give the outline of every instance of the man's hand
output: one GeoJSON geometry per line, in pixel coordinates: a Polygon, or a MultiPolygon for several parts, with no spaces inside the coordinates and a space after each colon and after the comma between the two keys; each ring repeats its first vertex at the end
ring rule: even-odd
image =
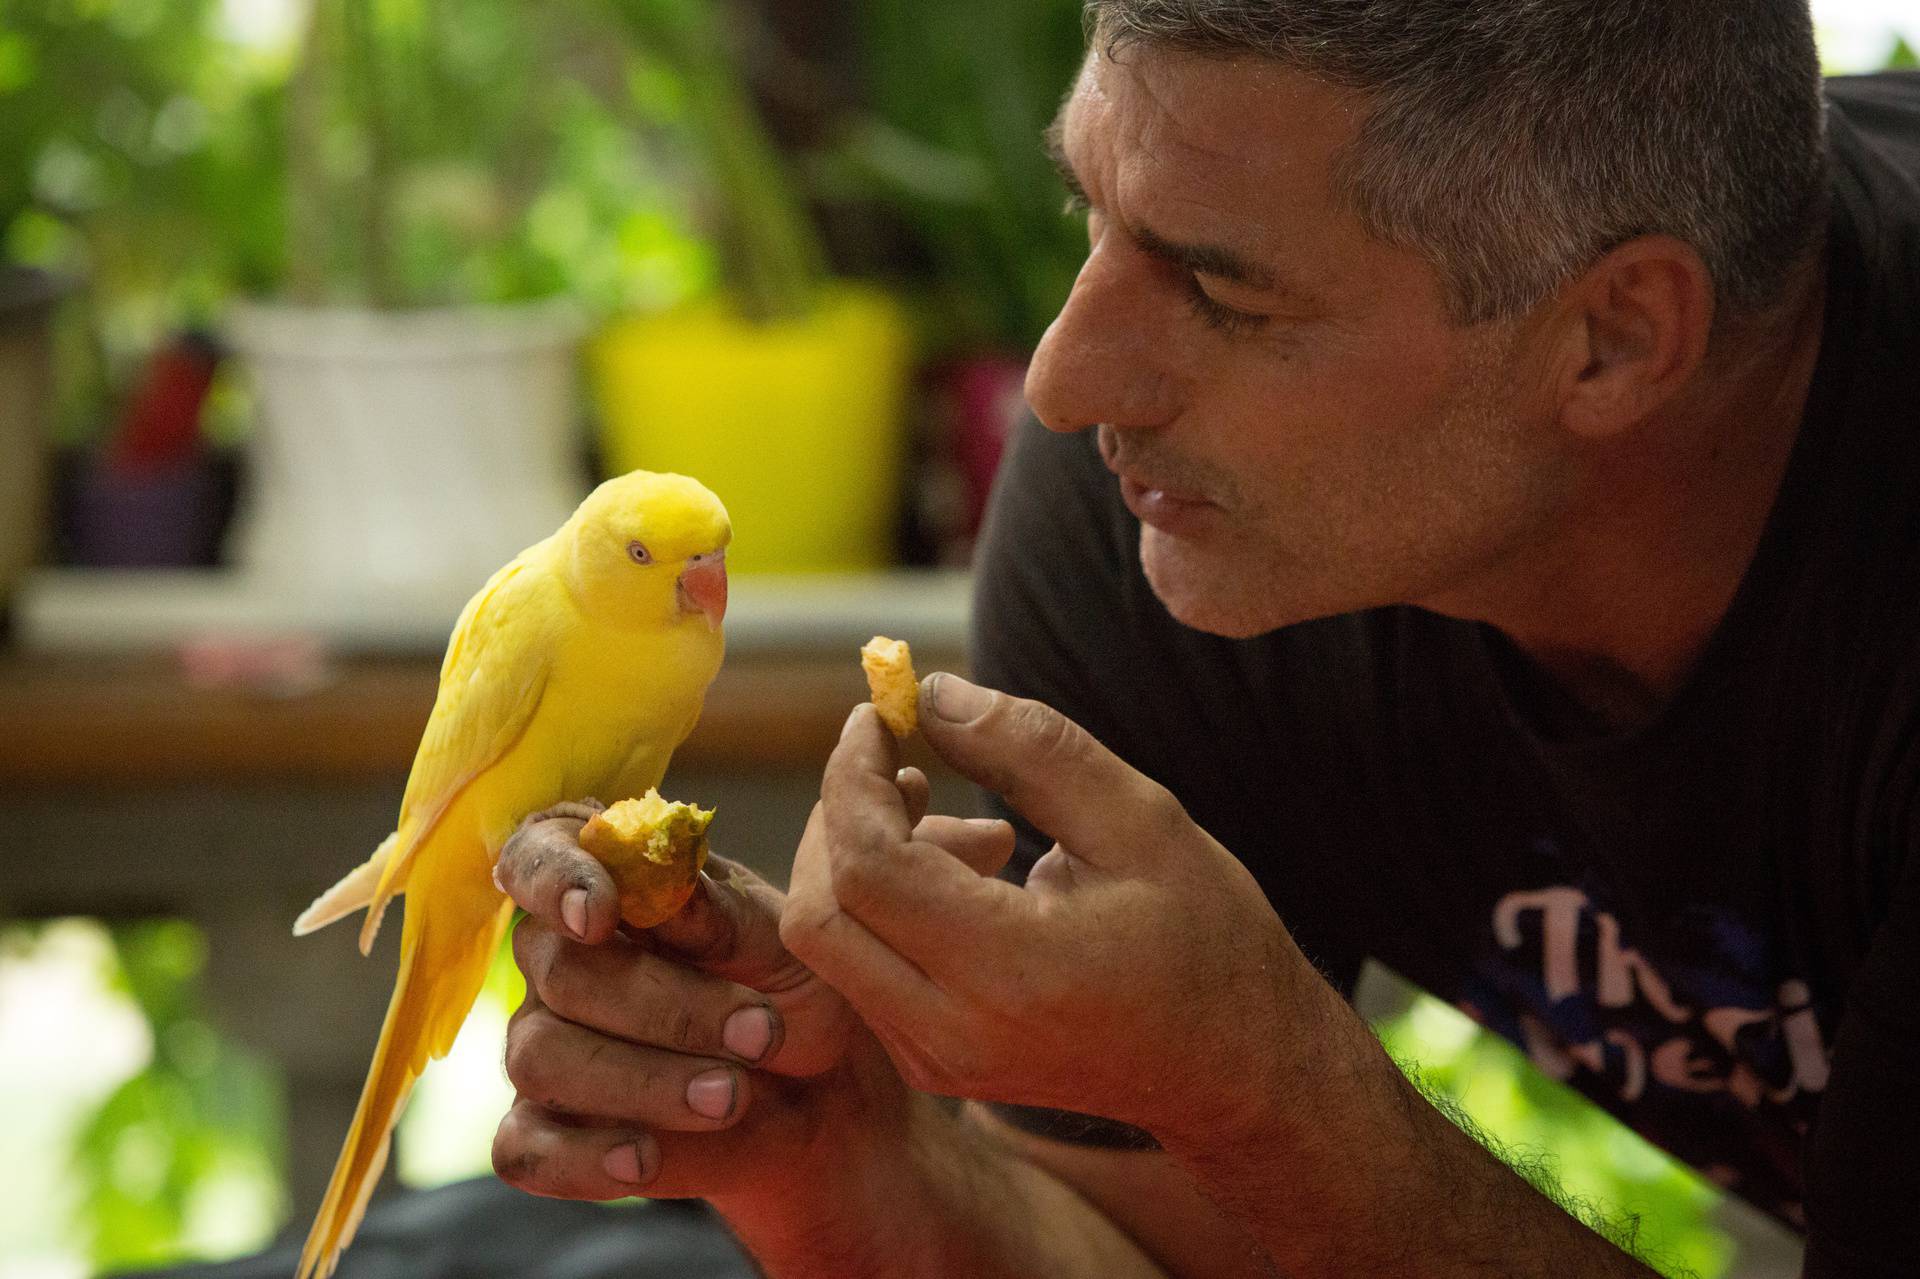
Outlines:
{"type": "Polygon", "coordinates": [[[510,1023],[505,1064],[519,1096],[495,1135],[494,1162],[500,1177],[534,1194],[609,1200],[642,1192],[661,1197],[745,1191],[756,1176],[787,1165],[809,1129],[804,1112],[821,1081],[843,1070],[857,1024],[842,999],[784,950],[776,929],[783,896],[743,867],[713,857],[686,909],[665,924],[640,934],[619,926],[617,893],[609,875],[576,841],[591,805],[566,805],[528,818],[501,851],[495,879],[529,914],[514,933],[515,959],[527,977],[527,998],[510,1023]]]}
{"type": "Polygon", "coordinates": [[[1053,710],[936,674],[923,685],[921,728],[933,750],[1059,841],[1031,870],[1025,890],[991,878],[916,837],[912,786],[894,774],[894,743],[869,706],[851,716],[826,771],[822,800],[800,848],[780,932],[791,950],[847,997],[909,1082],[932,1092],[1074,1110],[1126,1121],[1152,1132],[1207,1202],[1225,1211],[1282,1273],[1303,1276],[1401,1274],[1416,1256],[1421,1275],[1647,1276],[1650,1272],[1547,1200],[1418,1097],[1364,1024],[1300,954],[1249,873],[1167,794],[1053,710]]]}
{"type": "MultiPolygon", "coordinates": [[[[494,1164],[501,1178],[532,1193],[583,1200],[629,1196],[782,1199],[804,1180],[809,1193],[830,1188],[830,1173],[850,1166],[852,1152],[897,1139],[908,1118],[908,1091],[842,998],[784,948],[777,929],[784,896],[745,868],[713,856],[686,908],[659,927],[637,933],[619,924],[617,892],[607,871],[578,845],[577,835],[596,804],[565,804],[528,818],[504,846],[495,871],[498,885],[529,913],[514,933],[515,958],[527,978],[527,997],[509,1025],[505,1066],[519,1096],[495,1135],[494,1164]]],[[[982,827],[948,818],[929,818],[917,833],[960,860],[988,858],[1007,835],[1004,822],[982,827]]],[[[924,778],[905,780],[925,808],[924,778]]]]}
{"type": "Polygon", "coordinates": [[[1077,1110],[1131,1122],[1159,1136],[1198,1144],[1247,1122],[1283,1078],[1289,1043],[1305,1058],[1302,1030],[1330,992],[1296,949],[1250,873],[1191,819],[1168,791],[1120,761],[1080,728],[1047,707],[935,674],[923,686],[922,730],[933,749],[960,772],[991,790],[1060,842],[1034,866],[1022,891],[916,837],[915,789],[897,780],[896,746],[869,706],[855,710],[825,772],[820,806],[802,839],[781,931],[789,949],[849,998],[911,1085],[938,1093],[1077,1110]]]}

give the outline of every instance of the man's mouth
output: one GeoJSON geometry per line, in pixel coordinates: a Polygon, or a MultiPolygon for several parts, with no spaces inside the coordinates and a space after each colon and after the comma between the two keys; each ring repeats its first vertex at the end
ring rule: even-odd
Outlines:
{"type": "Polygon", "coordinates": [[[1210,517],[1218,512],[1218,507],[1209,500],[1176,492],[1133,479],[1122,473],[1118,478],[1123,500],[1131,513],[1143,523],[1170,534],[1196,533],[1210,517]]]}
{"type": "Polygon", "coordinates": [[[1106,466],[1118,479],[1123,500],[1131,512],[1144,523],[1168,532],[1193,531],[1196,522],[1218,508],[1218,504],[1202,494],[1161,482],[1158,478],[1141,473],[1121,457],[1112,432],[1104,427],[1098,433],[1099,450],[1106,466]]]}

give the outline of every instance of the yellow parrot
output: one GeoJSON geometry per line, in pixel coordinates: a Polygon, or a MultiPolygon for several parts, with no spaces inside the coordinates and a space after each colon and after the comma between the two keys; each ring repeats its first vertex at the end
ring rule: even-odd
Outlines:
{"type": "Polygon", "coordinates": [[[659,784],[672,753],[694,727],[722,660],[729,519],[720,501],[699,482],[674,474],[634,472],[600,484],[560,529],[500,569],[466,605],[449,641],[433,709],[404,791],[397,829],[359,866],[302,913],[293,930],[301,936],[366,907],[359,945],[367,953],[392,896],[407,894],[396,985],[356,1114],[300,1260],[296,1279],[327,1278],[354,1234],[388,1155],[393,1123],[428,1060],[448,1053],[511,919],[512,905],[491,879],[496,854],[524,816],[570,798],[636,796],[659,784]]]}

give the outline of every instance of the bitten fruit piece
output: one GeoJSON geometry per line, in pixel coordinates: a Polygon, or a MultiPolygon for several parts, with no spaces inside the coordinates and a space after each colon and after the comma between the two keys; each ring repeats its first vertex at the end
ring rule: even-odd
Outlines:
{"type": "Polygon", "coordinates": [[[905,738],[917,730],[917,705],[918,683],[913,670],[908,643],[881,636],[876,636],[860,649],[862,664],[868,681],[871,698],[883,721],[896,737],[905,738]]]}
{"type": "Polygon", "coordinates": [[[580,845],[610,870],[618,889],[621,920],[636,928],[650,928],[677,914],[689,899],[708,854],[707,830],[715,811],[683,803],[666,801],[652,788],[641,798],[624,800],[593,816],[579,832],[580,845]]]}

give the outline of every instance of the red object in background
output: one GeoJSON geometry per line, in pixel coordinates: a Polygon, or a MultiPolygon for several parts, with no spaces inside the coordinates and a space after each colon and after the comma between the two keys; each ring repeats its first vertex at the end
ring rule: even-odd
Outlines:
{"type": "Polygon", "coordinates": [[[1003,354],[983,354],[929,368],[920,385],[926,431],[913,465],[912,496],[902,548],[909,563],[965,567],[970,561],[995,474],[1012,432],[1028,411],[1023,395],[1026,361],[1003,354]]]}
{"type": "Polygon", "coordinates": [[[143,365],[136,383],[100,449],[75,451],[60,487],[59,521],[68,560],[79,565],[118,568],[199,566],[217,563],[222,534],[232,509],[237,472],[232,457],[207,447],[201,435],[202,414],[223,352],[214,340],[203,333],[183,332],[156,349],[143,365]]]}
{"type": "Polygon", "coordinates": [[[232,690],[266,696],[293,697],[316,691],[332,682],[335,672],[327,646],[315,636],[295,634],[271,635],[233,635],[205,634],[180,643],[176,654],[184,677],[191,686],[205,690],[232,690]]]}
{"type": "Polygon", "coordinates": [[[982,356],[954,364],[939,381],[951,405],[950,450],[965,485],[967,501],[967,531],[970,536],[979,532],[990,488],[1009,437],[1028,411],[1023,392],[1027,362],[1004,356],[982,356]]]}
{"type": "Polygon", "coordinates": [[[219,345],[207,334],[189,330],[158,349],[149,357],[138,383],[110,437],[105,456],[107,466],[118,473],[147,472],[177,466],[193,457],[200,447],[201,414],[222,355],[219,345]]]}

